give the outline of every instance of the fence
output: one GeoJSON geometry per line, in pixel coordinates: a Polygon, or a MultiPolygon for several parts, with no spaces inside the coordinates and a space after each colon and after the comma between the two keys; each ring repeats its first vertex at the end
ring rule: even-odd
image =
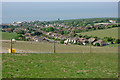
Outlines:
{"type": "MultiPolygon", "coordinates": [[[[56,43],[42,42],[26,41],[15,41],[17,42],[12,42],[12,47],[12,48],[16,50],[16,53],[118,53],[118,49],[117,45],[116,47],[106,47],[108,46],[104,47],[100,47],[92,46],[90,47],[89,45],[83,46],[85,45],[78,45],[68,44],[68,45],[56,43]]],[[[1,53],[8,53],[8,49],[10,49],[10,44],[11,42],[9,41],[2,41],[2,50],[3,52],[1,53]]]]}

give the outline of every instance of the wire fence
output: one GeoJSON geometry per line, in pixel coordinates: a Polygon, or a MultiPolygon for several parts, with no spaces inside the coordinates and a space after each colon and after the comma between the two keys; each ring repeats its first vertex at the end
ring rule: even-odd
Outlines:
{"type": "MultiPolygon", "coordinates": [[[[117,45],[116,47],[109,47],[105,46],[103,47],[99,47],[87,45],[78,45],[68,44],[68,45],[56,43],[52,42],[54,43],[45,42],[41,42],[27,41],[14,41],[16,42],[12,42],[12,48],[13,49],[15,49],[15,53],[118,53],[118,49],[117,45]]],[[[10,41],[2,41],[2,53],[6,53],[10,52],[7,50],[11,49],[10,45],[11,43],[10,41]]]]}

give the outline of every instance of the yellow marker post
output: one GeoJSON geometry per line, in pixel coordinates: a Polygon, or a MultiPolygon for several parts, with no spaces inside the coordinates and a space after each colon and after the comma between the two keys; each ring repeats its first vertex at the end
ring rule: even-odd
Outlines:
{"type": "MultiPolygon", "coordinates": [[[[12,53],[15,53],[15,49],[12,49],[12,53]]],[[[11,53],[11,49],[9,49],[9,53],[11,53]]]]}
{"type": "Polygon", "coordinates": [[[116,42],[113,42],[114,45],[116,42]]]}

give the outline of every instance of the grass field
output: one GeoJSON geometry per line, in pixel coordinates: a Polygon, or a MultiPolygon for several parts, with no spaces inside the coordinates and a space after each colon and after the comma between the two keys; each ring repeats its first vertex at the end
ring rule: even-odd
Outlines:
{"type": "Polygon", "coordinates": [[[14,38],[17,37],[17,33],[12,33],[4,32],[0,32],[1,35],[2,33],[2,39],[5,40],[9,40],[14,38]]]}
{"type": "Polygon", "coordinates": [[[97,30],[88,32],[78,33],[79,34],[91,36],[96,36],[100,38],[108,37],[112,37],[118,39],[118,28],[111,28],[111,29],[97,30]]]}
{"type": "MultiPolygon", "coordinates": [[[[13,44],[13,48],[16,49],[17,54],[18,53],[20,53],[19,50],[23,50],[28,52],[29,53],[35,51],[33,52],[42,53],[53,53],[53,48],[54,50],[53,43],[49,43],[35,42],[28,42],[24,41],[20,42],[18,41],[14,43],[13,44]]],[[[90,53],[90,47],[88,46],[74,45],[69,45],[59,44],[54,45],[57,47],[55,47],[56,53],[90,53]]],[[[118,53],[118,48],[117,46],[115,47],[111,47],[113,46],[109,47],[96,47],[92,46],[91,48],[91,52],[94,53],[118,53]]],[[[6,41],[3,41],[2,44],[2,48],[3,50],[6,49],[8,53],[8,49],[10,48],[10,42],[6,41]]],[[[23,51],[22,53],[24,53],[23,51]]]]}
{"type": "Polygon", "coordinates": [[[0,80],[2,79],[2,54],[0,54],[0,80]]]}
{"type": "Polygon", "coordinates": [[[25,54],[2,54],[2,66],[3,64],[2,70],[2,74],[3,78],[117,78],[118,66],[118,55],[115,53],[111,54],[111,53],[100,54],[90,53],[92,54],[87,53],[73,54],[75,53],[69,54],[31,54],[27,53],[25,54]]]}

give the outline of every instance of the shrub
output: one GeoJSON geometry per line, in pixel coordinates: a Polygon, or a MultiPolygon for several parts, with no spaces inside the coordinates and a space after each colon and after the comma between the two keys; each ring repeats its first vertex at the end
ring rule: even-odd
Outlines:
{"type": "Polygon", "coordinates": [[[116,42],[118,44],[120,44],[120,39],[117,39],[116,42]]]}
{"type": "Polygon", "coordinates": [[[77,45],[83,45],[81,43],[77,43],[77,45]]]}
{"type": "Polygon", "coordinates": [[[95,46],[100,46],[100,44],[98,43],[96,43],[95,46]]]}
{"type": "Polygon", "coordinates": [[[64,40],[62,40],[61,39],[60,44],[64,44],[64,40]]]}

